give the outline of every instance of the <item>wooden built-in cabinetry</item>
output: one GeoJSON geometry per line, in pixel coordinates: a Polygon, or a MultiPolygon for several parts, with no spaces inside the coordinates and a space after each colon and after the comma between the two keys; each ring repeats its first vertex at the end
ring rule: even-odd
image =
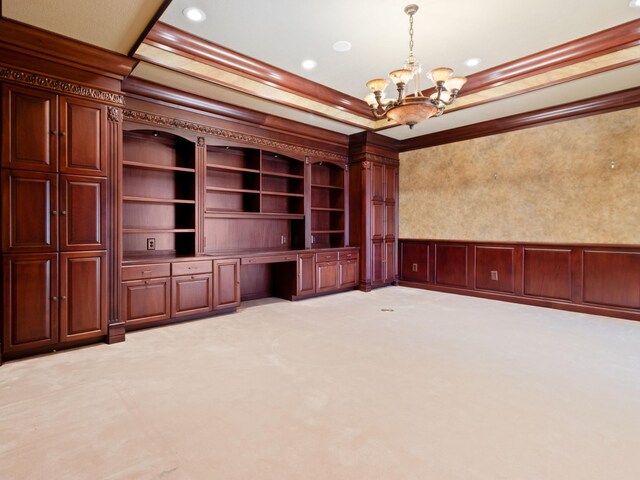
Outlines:
{"type": "Polygon", "coordinates": [[[3,333],[2,352],[7,358],[23,352],[37,352],[71,343],[104,337],[107,330],[108,277],[107,238],[107,106],[97,102],[7,83],[2,85],[2,166],[1,179],[2,201],[3,307],[3,333]]]}

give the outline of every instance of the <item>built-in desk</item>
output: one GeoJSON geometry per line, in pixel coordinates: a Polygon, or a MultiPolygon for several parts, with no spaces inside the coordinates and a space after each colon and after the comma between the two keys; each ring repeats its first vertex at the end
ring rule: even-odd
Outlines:
{"type": "Polygon", "coordinates": [[[358,284],[358,250],[355,246],[336,249],[317,249],[295,250],[226,252],[187,257],[149,256],[125,259],[122,264],[121,318],[125,323],[127,329],[160,324],[180,318],[189,318],[233,311],[239,306],[241,301],[274,296],[290,300],[297,300],[313,296],[352,289],[358,284]]]}

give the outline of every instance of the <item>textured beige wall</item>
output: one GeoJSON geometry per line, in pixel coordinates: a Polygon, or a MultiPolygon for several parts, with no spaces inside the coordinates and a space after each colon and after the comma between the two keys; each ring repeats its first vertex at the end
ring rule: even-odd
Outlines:
{"type": "Polygon", "coordinates": [[[400,237],[405,238],[420,238],[500,241],[640,244],[640,107],[596,116],[404,153],[400,157],[400,237]],[[611,161],[617,162],[612,170],[611,161]]]}

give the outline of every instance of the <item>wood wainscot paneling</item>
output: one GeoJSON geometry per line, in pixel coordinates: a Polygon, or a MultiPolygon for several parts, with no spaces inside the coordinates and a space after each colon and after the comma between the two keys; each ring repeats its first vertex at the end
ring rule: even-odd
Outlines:
{"type": "Polygon", "coordinates": [[[632,252],[627,252],[603,250],[584,250],[582,259],[583,269],[583,302],[611,306],[640,309],[640,251],[632,252]]]}
{"type": "Polygon", "coordinates": [[[640,245],[540,244],[454,241],[407,239],[399,239],[399,255],[401,260],[400,285],[438,291],[586,313],[636,320],[640,320],[640,245]]]}
{"type": "Polygon", "coordinates": [[[523,295],[541,297],[570,301],[572,290],[571,265],[571,249],[525,248],[523,250],[523,295]]]}
{"type": "Polygon", "coordinates": [[[477,289],[487,290],[508,293],[515,293],[514,281],[515,275],[515,248],[511,247],[495,247],[477,246],[475,249],[475,285],[477,289]]]}
{"type": "Polygon", "coordinates": [[[465,245],[439,244],[435,244],[435,284],[467,288],[469,285],[469,270],[468,266],[469,260],[469,246],[465,245]]]}

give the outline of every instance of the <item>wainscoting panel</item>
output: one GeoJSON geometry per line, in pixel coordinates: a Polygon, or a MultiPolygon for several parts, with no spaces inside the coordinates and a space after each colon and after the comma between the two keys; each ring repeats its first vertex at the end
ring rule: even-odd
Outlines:
{"type": "Polygon", "coordinates": [[[560,300],[571,301],[572,286],[571,269],[571,249],[525,248],[523,254],[523,295],[541,297],[560,300]]]}
{"type": "Polygon", "coordinates": [[[640,320],[640,246],[628,245],[543,244],[457,241],[446,240],[399,239],[399,253],[401,261],[400,284],[406,286],[580,312],[636,320],[640,320]]]}
{"type": "Polygon", "coordinates": [[[466,245],[459,245],[441,244],[437,243],[435,246],[435,280],[437,284],[459,287],[469,287],[468,265],[469,261],[469,247],[466,245]]]}
{"type": "Polygon", "coordinates": [[[501,292],[515,294],[514,279],[515,275],[514,264],[515,248],[511,247],[497,247],[477,246],[475,250],[475,286],[477,289],[501,292]]]}
{"type": "Polygon", "coordinates": [[[640,308],[640,252],[601,251],[583,250],[583,302],[611,306],[634,308],[640,308]]]}

